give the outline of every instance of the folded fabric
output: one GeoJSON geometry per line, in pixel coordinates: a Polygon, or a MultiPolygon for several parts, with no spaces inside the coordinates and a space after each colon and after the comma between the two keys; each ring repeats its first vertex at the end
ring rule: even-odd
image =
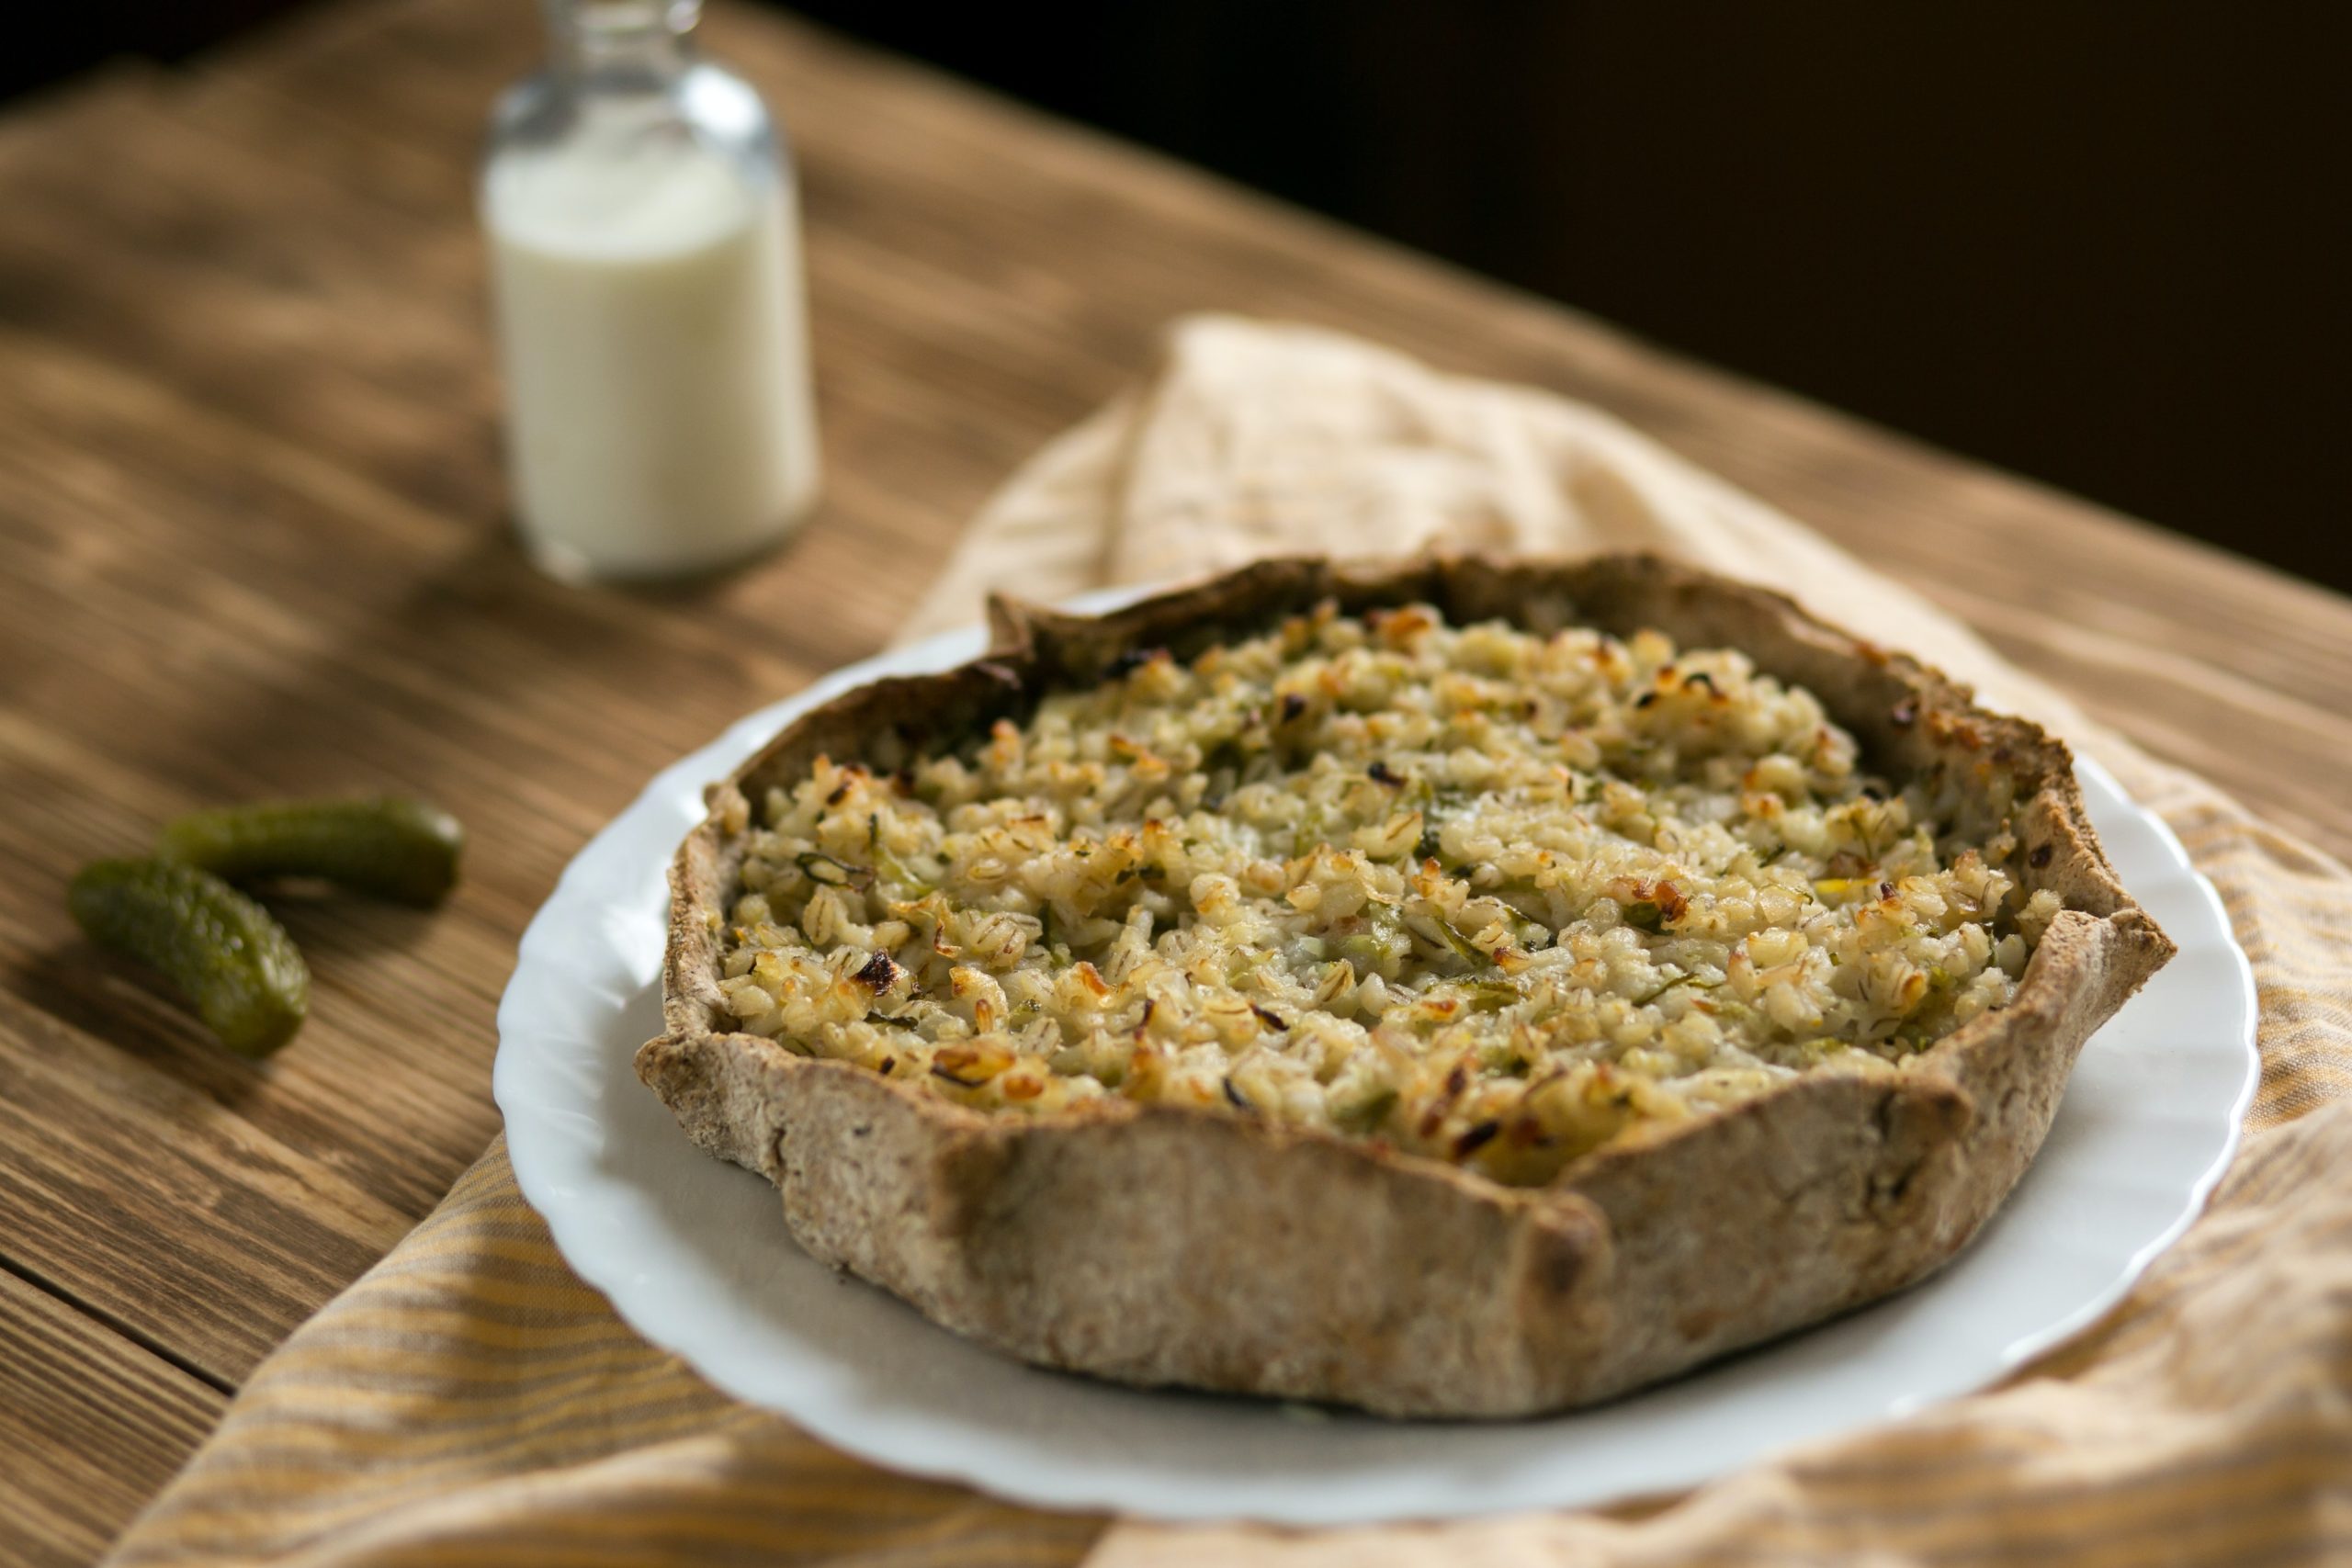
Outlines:
{"type": "Polygon", "coordinates": [[[2064,733],[2169,821],[2221,892],[2261,983],[2263,1077],[2242,1155],[2205,1216],[2098,1327],[1991,1391],[1752,1467],[1676,1499],[1625,1509],[1321,1532],[1171,1527],[1042,1513],[882,1471],[831,1451],[775,1416],[730,1402],[632,1333],[564,1267],[495,1145],[428,1221],[260,1368],[211,1441],[118,1547],[119,1563],[781,1562],[1089,1564],[1118,1568],[1194,1562],[1299,1564],[1818,1562],[2254,1563],[2352,1554],[2352,873],[2086,721],[2061,695],[2003,663],[1963,627],[1790,519],[1707,475],[1600,412],[1535,390],[1446,377],[1360,342],[1307,329],[1199,317],[1174,328],[1164,364],[1141,387],[1041,453],[982,513],[906,631],[910,637],[975,619],[989,589],[1049,600],[1099,585],[1191,576],[1271,553],[1392,554],[1427,547],[1556,553],[1646,547],[1775,585],[1859,633],[1915,651],[2064,733]]]}

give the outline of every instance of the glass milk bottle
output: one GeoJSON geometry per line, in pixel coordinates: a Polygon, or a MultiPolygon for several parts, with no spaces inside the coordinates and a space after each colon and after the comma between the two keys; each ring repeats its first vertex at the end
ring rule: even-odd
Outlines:
{"type": "Polygon", "coordinates": [[[524,543],[545,570],[570,580],[657,578],[698,572],[739,560],[784,538],[813,502],[819,479],[795,191],[789,166],[759,96],[744,81],[694,58],[688,39],[699,0],[546,0],[552,50],[547,69],[508,92],[496,112],[481,191],[508,403],[507,438],[514,507],[524,543]]]}

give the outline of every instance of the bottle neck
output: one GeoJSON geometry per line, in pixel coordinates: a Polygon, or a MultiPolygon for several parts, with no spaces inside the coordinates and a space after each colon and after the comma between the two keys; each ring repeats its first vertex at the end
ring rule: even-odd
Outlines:
{"type": "Polygon", "coordinates": [[[550,64],[559,75],[581,83],[618,90],[660,88],[683,73],[692,59],[689,35],[698,17],[701,0],[544,0],[550,41],[550,64]]]}

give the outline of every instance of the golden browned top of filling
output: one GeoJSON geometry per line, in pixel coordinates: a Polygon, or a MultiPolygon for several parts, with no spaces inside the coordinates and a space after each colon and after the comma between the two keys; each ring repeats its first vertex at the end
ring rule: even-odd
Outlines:
{"type": "Polygon", "coordinates": [[[1047,696],[1026,724],[999,723],[982,744],[883,776],[829,760],[759,804],[724,942],[723,998],[738,1027],[807,1055],[851,1061],[962,1104],[1020,1116],[1114,1095],[1318,1127],[1472,1166],[1507,1182],[1537,1182],[1627,1129],[1736,1102],[1801,1072],[1892,1073],[1937,1038],[2011,998],[2030,948],[2059,907],[2052,893],[2023,897],[2008,875],[2006,775],[1897,785],[1858,771],[1857,745],[1809,693],[1758,672],[1740,653],[1572,627],[1547,637],[1494,622],[1452,627],[1427,605],[1348,617],[1329,607],[1184,663],[1155,653],[1092,689],[1047,696]]]}

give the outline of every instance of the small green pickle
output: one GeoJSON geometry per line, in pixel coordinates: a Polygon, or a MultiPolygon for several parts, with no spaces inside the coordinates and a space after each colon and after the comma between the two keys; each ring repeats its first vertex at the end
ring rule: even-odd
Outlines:
{"type": "Polygon", "coordinates": [[[419,799],[388,796],[372,798],[265,803],[194,812],[168,824],[158,838],[158,853],[237,883],[284,877],[317,877],[348,890],[421,907],[435,906],[447,897],[457,881],[465,834],[454,816],[419,799]]]}
{"type": "Polygon", "coordinates": [[[69,908],[92,941],[141,959],[171,980],[225,1047],[244,1056],[265,1056],[290,1041],[307,1016],[310,981],[307,966],[290,937],[262,907],[209,872],[167,859],[101,861],[85,867],[69,886],[69,908]]]}

